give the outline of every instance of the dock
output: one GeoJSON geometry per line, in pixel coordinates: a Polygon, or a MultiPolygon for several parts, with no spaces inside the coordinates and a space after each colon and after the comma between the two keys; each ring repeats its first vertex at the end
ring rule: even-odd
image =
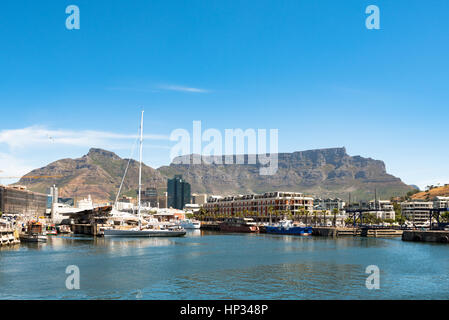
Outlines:
{"type": "Polygon", "coordinates": [[[203,222],[202,224],[201,222],[201,230],[216,231],[220,231],[220,224],[218,223],[207,223],[203,222]]]}
{"type": "Polygon", "coordinates": [[[19,244],[20,242],[18,235],[18,234],[14,229],[6,228],[4,229],[0,229],[0,246],[4,246],[11,245],[19,244]]]}
{"type": "Polygon", "coordinates": [[[355,236],[380,238],[399,237],[403,236],[403,231],[401,230],[389,228],[384,228],[362,227],[351,228],[337,227],[313,227],[313,235],[317,236],[332,237],[334,238],[339,237],[355,236]]]}
{"type": "Polygon", "coordinates": [[[448,244],[449,242],[449,231],[435,230],[424,231],[418,230],[414,230],[412,231],[404,231],[402,238],[403,241],[427,242],[440,243],[444,243],[448,244]]]}

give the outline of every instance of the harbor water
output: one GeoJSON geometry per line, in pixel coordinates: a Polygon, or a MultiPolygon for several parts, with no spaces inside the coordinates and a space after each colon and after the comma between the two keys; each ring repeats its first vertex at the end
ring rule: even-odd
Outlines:
{"type": "Polygon", "coordinates": [[[186,299],[190,300],[215,299],[400,299],[449,299],[449,246],[442,244],[403,242],[400,238],[388,239],[351,237],[335,239],[320,237],[301,237],[263,234],[225,234],[201,231],[192,231],[182,238],[152,238],[146,239],[98,238],[74,236],[60,237],[49,237],[48,243],[24,245],[0,248],[0,299],[186,299]],[[379,266],[380,274],[380,288],[376,290],[367,290],[366,281],[370,274],[366,274],[366,268],[371,265],[379,266]],[[80,272],[80,290],[67,290],[66,283],[68,266],[77,266],[80,272]]]}

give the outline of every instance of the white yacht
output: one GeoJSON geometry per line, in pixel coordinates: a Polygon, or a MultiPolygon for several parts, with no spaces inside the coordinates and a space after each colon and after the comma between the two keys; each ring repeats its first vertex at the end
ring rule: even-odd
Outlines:
{"type": "Polygon", "coordinates": [[[200,229],[201,227],[201,222],[194,220],[189,219],[185,219],[178,222],[178,225],[184,229],[200,229]]]}
{"type": "MultiPolygon", "coordinates": [[[[137,218],[138,226],[133,228],[110,228],[104,229],[104,237],[112,237],[110,236],[118,237],[180,237],[186,235],[186,231],[181,228],[169,228],[151,223],[147,223],[147,225],[143,228],[143,222],[141,210],[142,209],[141,202],[142,178],[142,164],[143,142],[143,132],[144,116],[144,112],[142,111],[141,123],[140,130],[140,134],[139,177],[138,206],[138,216],[137,218]]],[[[119,190],[119,195],[121,190],[122,185],[119,190]]],[[[125,170],[125,175],[126,177],[127,170],[125,170]]],[[[123,185],[124,178],[123,177],[122,184],[123,185]]]]}

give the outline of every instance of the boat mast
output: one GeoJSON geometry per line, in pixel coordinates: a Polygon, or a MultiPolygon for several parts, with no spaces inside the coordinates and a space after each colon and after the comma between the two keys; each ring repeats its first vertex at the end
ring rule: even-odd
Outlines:
{"type": "Polygon", "coordinates": [[[139,228],[140,230],[142,225],[141,222],[141,201],[142,181],[142,164],[143,144],[143,135],[144,115],[144,111],[142,110],[140,133],[140,145],[139,166],[139,180],[138,201],[138,218],[139,228]]]}

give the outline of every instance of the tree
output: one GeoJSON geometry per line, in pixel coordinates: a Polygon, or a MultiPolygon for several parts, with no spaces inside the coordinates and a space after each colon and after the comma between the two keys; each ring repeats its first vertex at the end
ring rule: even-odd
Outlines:
{"type": "Polygon", "coordinates": [[[338,212],[339,214],[339,210],[338,208],[334,208],[333,211],[334,217],[333,222],[333,226],[336,227],[337,217],[338,212]]]}
{"type": "Polygon", "coordinates": [[[441,218],[442,222],[449,222],[449,212],[447,211],[441,214],[441,218]]]}

